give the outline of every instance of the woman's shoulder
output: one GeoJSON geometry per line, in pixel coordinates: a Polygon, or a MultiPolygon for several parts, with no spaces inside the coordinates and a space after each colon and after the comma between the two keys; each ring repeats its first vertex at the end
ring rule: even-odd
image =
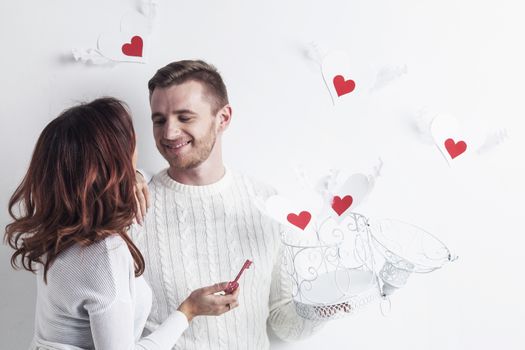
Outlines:
{"type": "MultiPolygon", "coordinates": [[[[47,278],[47,283],[43,286],[49,295],[55,295],[75,305],[82,305],[91,312],[96,312],[104,309],[109,305],[124,291],[128,290],[134,276],[134,269],[133,260],[125,241],[119,235],[112,235],[104,239],[85,246],[77,244],[60,253],[50,267],[47,278]]],[[[54,302],[61,303],[60,299],[54,302]]]]}
{"type": "Polygon", "coordinates": [[[102,240],[80,248],[80,253],[84,260],[84,262],[89,264],[100,271],[104,270],[108,272],[113,271],[120,272],[123,270],[127,271],[131,267],[133,266],[132,258],[127,245],[123,238],[116,234],[107,237],[102,240]]]}
{"type": "Polygon", "coordinates": [[[70,264],[78,263],[83,264],[94,263],[98,264],[103,263],[108,263],[116,257],[126,257],[130,254],[124,239],[117,234],[114,234],[103,239],[86,245],[77,243],[64,251],[57,256],[56,260],[70,264]]]}
{"type": "Polygon", "coordinates": [[[118,254],[122,250],[126,251],[128,250],[127,245],[125,241],[121,236],[117,234],[113,234],[113,235],[107,237],[101,241],[96,243],[103,243],[104,247],[103,250],[104,250],[109,253],[114,252],[116,249],[118,254]]]}
{"type": "Polygon", "coordinates": [[[70,278],[92,286],[94,289],[100,281],[110,282],[118,278],[120,274],[126,274],[134,270],[132,258],[126,243],[123,238],[116,234],[104,239],[87,245],[76,244],[59,254],[56,259],[52,264],[48,273],[51,279],[55,276],[60,276],[70,278]]]}

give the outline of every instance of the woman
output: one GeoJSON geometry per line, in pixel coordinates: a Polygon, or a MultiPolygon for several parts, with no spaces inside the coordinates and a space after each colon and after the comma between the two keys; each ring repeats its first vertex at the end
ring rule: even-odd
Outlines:
{"type": "Polygon", "coordinates": [[[142,255],[126,233],[140,209],[134,193],[136,156],[134,131],[130,115],[120,101],[112,98],[103,98],[67,110],[47,125],[38,139],[27,174],[11,198],[9,204],[9,211],[14,221],[6,226],[5,239],[15,250],[10,262],[15,268],[20,258],[23,268],[37,274],[37,295],[35,328],[32,349],[92,349],[107,350],[130,349],[171,349],[192,318],[198,315],[219,315],[237,306],[238,290],[232,295],[214,295],[218,291],[226,289],[227,282],[195,290],[159,328],[144,338],[140,339],[152,302],[151,291],[142,276],[145,267],[142,255]]]}

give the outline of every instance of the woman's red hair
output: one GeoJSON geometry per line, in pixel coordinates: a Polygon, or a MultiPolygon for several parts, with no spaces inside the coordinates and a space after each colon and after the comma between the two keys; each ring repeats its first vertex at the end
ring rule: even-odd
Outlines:
{"type": "Polygon", "coordinates": [[[133,164],[133,155],[135,147],[135,134],[131,118],[123,103],[113,98],[102,98],[66,110],[44,128],[35,147],[28,171],[9,201],[9,212],[14,221],[7,225],[4,239],[15,251],[11,258],[12,267],[18,268],[17,259],[20,258],[23,268],[35,272],[34,264],[41,263],[44,267],[44,280],[47,280],[47,270],[61,252],[75,244],[88,245],[115,234],[121,236],[127,244],[135,264],[135,276],[141,275],[144,270],[144,258],[126,233],[133,221],[137,207],[134,195],[135,171],[133,164]]]}

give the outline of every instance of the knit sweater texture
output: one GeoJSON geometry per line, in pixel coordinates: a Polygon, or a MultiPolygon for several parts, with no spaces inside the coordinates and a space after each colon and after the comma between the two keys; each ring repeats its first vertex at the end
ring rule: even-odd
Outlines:
{"type": "Polygon", "coordinates": [[[200,316],[193,319],[188,328],[179,339],[174,349],[202,350],[207,349],[268,349],[270,345],[267,330],[268,324],[278,337],[287,341],[297,340],[311,335],[322,326],[322,322],[306,320],[297,315],[292,299],[292,283],[282,259],[284,251],[280,238],[280,226],[262,214],[255,206],[253,200],[256,196],[266,198],[275,193],[273,189],[246,176],[227,169],[222,179],[210,185],[194,186],[178,183],[170,177],[166,169],[153,177],[149,183],[152,205],[142,226],[135,225],[131,230],[133,239],[141,251],[146,261],[145,277],[153,291],[152,310],[145,328],[149,332],[154,331],[195,289],[221,282],[233,280],[247,258],[254,262],[240,279],[239,307],[220,316],[200,316]]]}
{"type": "Polygon", "coordinates": [[[86,349],[109,350],[170,350],[189,323],[181,311],[175,311],[165,318],[156,331],[141,339],[141,335],[151,307],[152,292],[142,276],[135,277],[133,260],[125,241],[117,234],[87,246],[75,245],[60,253],[50,267],[47,274],[47,284],[43,279],[43,268],[40,263],[37,268],[37,297],[35,317],[35,331],[30,350],[81,350],[86,349]]]}

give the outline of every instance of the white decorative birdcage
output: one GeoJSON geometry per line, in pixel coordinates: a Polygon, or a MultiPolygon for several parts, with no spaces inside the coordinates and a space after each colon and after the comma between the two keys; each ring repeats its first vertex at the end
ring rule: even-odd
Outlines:
{"type": "Polygon", "coordinates": [[[308,319],[328,319],[337,318],[354,313],[363,306],[378,298],[381,294],[380,286],[377,276],[374,272],[374,260],[372,254],[372,239],[366,217],[356,213],[349,213],[343,223],[339,224],[328,218],[315,227],[315,239],[295,239],[296,232],[291,231],[282,233],[282,241],[285,246],[284,265],[292,280],[293,286],[292,297],[299,315],[308,319]]]}
{"type": "Polygon", "coordinates": [[[442,241],[427,231],[415,225],[404,222],[394,219],[383,219],[381,220],[373,220],[369,223],[372,234],[372,240],[374,249],[383,259],[382,267],[378,273],[383,285],[382,289],[384,295],[390,295],[397,289],[404,286],[412,273],[428,273],[440,268],[446,263],[456,260],[457,256],[453,255],[442,241]]]}
{"type": "Polygon", "coordinates": [[[301,192],[301,198],[289,199],[278,195],[272,196],[266,200],[256,199],[256,205],[267,215],[281,223],[281,239],[285,250],[283,264],[292,281],[292,298],[298,314],[306,319],[319,320],[334,319],[353,314],[372,301],[382,299],[381,310],[385,314],[385,305],[390,306],[388,296],[405,284],[412,273],[423,273],[432,271],[455,258],[441,241],[421,228],[395,220],[370,220],[363,215],[353,211],[352,205],[363,201],[373,187],[369,178],[361,174],[354,174],[338,185],[333,176],[323,178],[320,185],[311,193],[301,192]]]}

